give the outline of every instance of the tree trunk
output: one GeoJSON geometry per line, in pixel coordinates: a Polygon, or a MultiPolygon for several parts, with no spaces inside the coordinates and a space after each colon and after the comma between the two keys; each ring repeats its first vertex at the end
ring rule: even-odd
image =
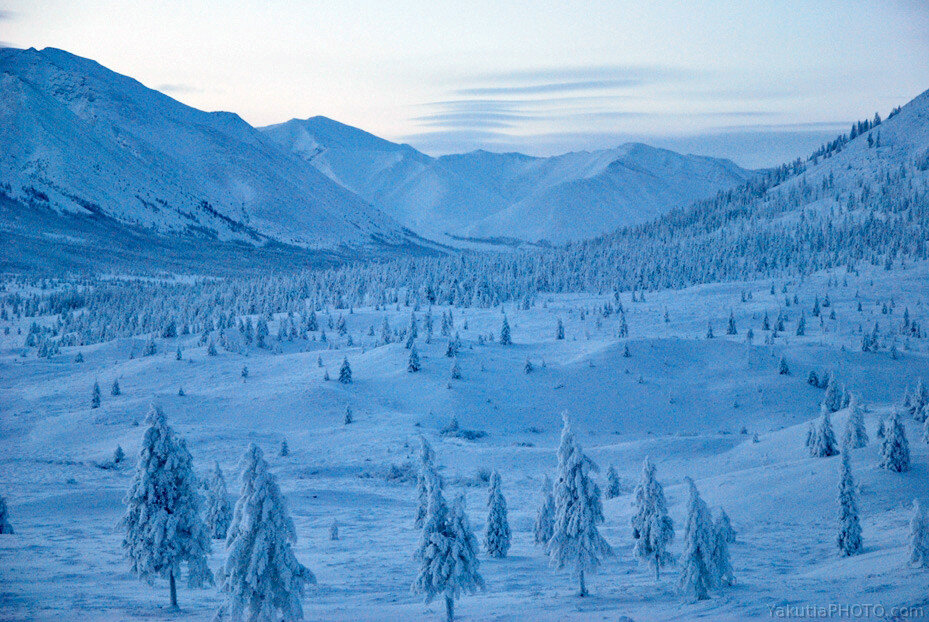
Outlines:
{"type": "Polygon", "coordinates": [[[446,594],[445,599],[447,615],[447,622],[452,622],[454,618],[454,600],[452,596],[446,594]]]}
{"type": "Polygon", "coordinates": [[[579,574],[579,578],[580,590],[578,595],[581,597],[585,597],[588,593],[586,587],[584,573],[582,569],[579,574]]]}
{"type": "Polygon", "coordinates": [[[169,572],[169,579],[170,593],[171,607],[174,609],[178,609],[177,597],[176,584],[175,578],[173,570],[169,572]]]}

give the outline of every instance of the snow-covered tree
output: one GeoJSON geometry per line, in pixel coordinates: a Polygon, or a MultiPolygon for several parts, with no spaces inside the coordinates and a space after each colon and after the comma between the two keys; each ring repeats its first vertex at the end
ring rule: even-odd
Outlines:
{"type": "Polygon", "coordinates": [[[895,472],[904,472],[910,469],[910,450],[902,422],[898,413],[894,412],[885,431],[885,437],[882,442],[880,467],[895,472]]]}
{"type": "Polygon", "coordinates": [[[118,379],[114,379],[111,389],[111,395],[113,396],[117,396],[121,395],[121,389],[119,384],[118,379]]]}
{"type": "Polygon", "coordinates": [[[546,545],[551,538],[554,528],[555,501],[554,501],[552,481],[548,476],[545,476],[540,491],[542,501],[538,510],[533,528],[534,542],[537,544],[546,545]]]}
{"type": "Polygon", "coordinates": [[[281,457],[285,457],[289,456],[289,446],[286,439],[282,439],[279,450],[279,454],[281,457]]]}
{"type": "Polygon", "coordinates": [[[567,413],[563,417],[564,423],[558,455],[558,474],[554,486],[555,508],[554,531],[547,548],[553,566],[559,569],[569,566],[579,582],[579,596],[586,596],[585,573],[595,571],[603,556],[612,554],[612,549],[599,532],[598,525],[604,521],[599,488],[589,474],[597,469],[596,464],[586,456],[574,436],[567,413]]]}
{"type": "Polygon", "coordinates": [[[429,501],[420,542],[415,555],[419,568],[411,587],[413,593],[422,594],[428,603],[440,595],[445,599],[447,621],[451,622],[454,618],[454,600],[464,593],[473,593],[479,589],[484,589],[484,582],[479,570],[479,561],[477,555],[477,542],[468,520],[463,496],[459,497],[451,508],[447,507],[437,475],[432,471],[428,477],[427,485],[429,501]]]}
{"type": "Polygon", "coordinates": [[[830,457],[838,454],[839,450],[831,423],[830,411],[824,403],[821,409],[821,414],[816,426],[809,447],[811,457],[830,457]]]}
{"type": "Polygon", "coordinates": [[[414,373],[420,371],[421,365],[418,352],[414,343],[410,349],[410,354],[408,359],[407,370],[410,373],[414,373]]]}
{"type": "Polygon", "coordinates": [[[866,447],[869,440],[863,417],[862,409],[859,403],[856,395],[852,395],[849,404],[849,413],[843,435],[843,447],[854,449],[866,447]]]}
{"type": "Polygon", "coordinates": [[[329,532],[329,537],[331,541],[339,541],[339,526],[338,521],[334,519],[330,525],[329,532]]]}
{"type": "Polygon", "coordinates": [[[729,540],[726,532],[721,528],[718,522],[713,525],[713,537],[711,558],[713,566],[714,584],[720,586],[734,584],[735,580],[729,552],[729,540]]]}
{"type": "Polygon", "coordinates": [[[848,453],[842,454],[838,500],[840,508],[839,517],[839,531],[837,542],[840,552],[845,556],[851,556],[859,553],[862,547],[861,530],[857,505],[857,496],[854,479],[851,470],[848,453]]]}
{"type": "Polygon", "coordinates": [[[506,501],[501,490],[501,477],[495,469],[490,477],[490,487],[488,499],[488,517],[485,529],[484,541],[485,549],[490,556],[498,558],[505,558],[510,547],[511,532],[508,521],[506,501]]]}
{"type": "Polygon", "coordinates": [[[720,509],[720,513],[715,522],[715,530],[724,537],[727,543],[734,543],[736,539],[736,532],[732,526],[729,516],[724,509],[720,509]]]}
{"type": "Polygon", "coordinates": [[[715,570],[716,566],[713,559],[713,552],[715,541],[715,530],[709,510],[705,502],[701,499],[698,491],[692,479],[687,478],[689,492],[688,511],[684,529],[684,549],[681,559],[681,574],[679,587],[688,599],[694,601],[708,599],[709,591],[716,583],[715,570]]]}
{"type": "MultiPolygon", "coordinates": [[[[925,568],[929,568],[929,518],[919,504],[918,500],[914,499],[913,504],[913,514],[910,524],[910,532],[908,540],[909,563],[918,567],[925,568]]],[[[3,533],[2,528],[2,524],[0,524],[0,533],[3,533]]]]}
{"type": "Polygon", "coordinates": [[[294,524],[288,512],[285,500],[258,446],[252,443],[243,458],[242,493],[236,504],[226,541],[228,556],[220,571],[221,591],[226,595],[217,615],[217,620],[268,622],[302,619],[301,597],[307,584],[315,583],[315,578],[311,571],[300,563],[293,554],[293,546],[297,538],[294,524]]]}
{"type": "Polygon", "coordinates": [[[499,343],[504,346],[512,344],[511,332],[507,317],[504,315],[501,329],[500,334],[500,338],[499,343]]]}
{"type": "Polygon", "coordinates": [[[838,383],[837,376],[835,373],[831,373],[826,388],[826,393],[821,404],[831,413],[836,412],[842,408],[842,390],[838,383]]]}
{"type": "Polygon", "coordinates": [[[790,375],[790,370],[786,358],[782,356],[779,362],[779,375],[790,375]]]}
{"type": "Polygon", "coordinates": [[[121,446],[117,444],[117,447],[113,455],[112,461],[114,465],[119,465],[125,458],[125,453],[121,446]]]}
{"type": "Polygon", "coordinates": [[[353,413],[350,406],[346,406],[346,408],[343,420],[343,425],[351,425],[354,421],[353,413]]]}
{"type": "Polygon", "coordinates": [[[674,538],[673,520],[669,517],[663,489],[656,476],[656,469],[650,460],[646,459],[643,465],[641,479],[634,492],[633,507],[635,512],[631,520],[633,536],[635,542],[634,553],[637,558],[654,569],[657,581],[660,577],[660,569],[672,561],[668,548],[674,538]]]}
{"type": "Polygon", "coordinates": [[[152,406],[147,419],[148,426],[143,439],[136,473],[126,498],[127,510],[122,522],[126,531],[122,544],[130,561],[132,572],[149,581],[157,576],[168,577],[172,607],[177,608],[176,582],[182,562],[187,566],[189,586],[196,587],[213,583],[213,576],[207,564],[207,556],[210,550],[210,537],[200,513],[200,500],[197,492],[198,484],[192,468],[192,459],[184,441],[176,437],[160,408],[152,406]]]}
{"type": "Polygon", "coordinates": [[[4,497],[0,496],[0,534],[13,534],[14,532],[12,525],[10,524],[9,513],[6,501],[4,497]]]}
{"type": "Polygon", "coordinates": [[[416,527],[422,527],[426,515],[428,510],[429,496],[429,486],[431,479],[431,475],[435,474],[439,485],[442,485],[441,479],[437,474],[435,463],[435,454],[425,437],[420,436],[419,468],[417,475],[417,495],[418,503],[417,512],[414,523],[416,527]]]}
{"type": "Polygon", "coordinates": [[[455,380],[461,379],[461,371],[457,356],[453,359],[453,364],[451,368],[451,378],[455,380]]]}
{"type": "Polygon", "coordinates": [[[91,407],[93,409],[99,408],[101,404],[101,390],[98,381],[95,380],[92,390],[91,407]]]}
{"type": "Polygon", "coordinates": [[[218,462],[216,462],[207,485],[205,515],[206,523],[213,539],[225,539],[227,535],[232,516],[232,510],[223,473],[218,462]]]}
{"type": "Polygon", "coordinates": [[[618,497],[622,491],[622,485],[618,475],[612,463],[608,468],[607,473],[607,484],[605,496],[608,499],[612,499],[618,497]]]}
{"type": "Polygon", "coordinates": [[[352,384],[352,371],[346,356],[344,357],[343,362],[340,368],[338,381],[343,384],[352,384]]]}
{"type": "Polygon", "coordinates": [[[561,318],[558,318],[557,323],[555,336],[556,340],[564,340],[565,337],[564,326],[561,318]]]}

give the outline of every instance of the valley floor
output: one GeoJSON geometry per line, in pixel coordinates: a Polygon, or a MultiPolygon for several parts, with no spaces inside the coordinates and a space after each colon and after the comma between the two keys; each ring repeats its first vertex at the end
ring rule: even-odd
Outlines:
{"type": "MultiPolygon", "coordinates": [[[[425,604],[410,592],[419,532],[414,527],[415,483],[411,478],[420,433],[431,441],[449,493],[464,491],[472,525],[480,539],[486,516],[487,489],[480,470],[499,469],[515,539],[508,559],[480,558],[487,592],[462,598],[456,609],[460,620],[731,620],[812,617],[795,608],[862,605],[865,618],[929,619],[929,572],[906,566],[906,544],[912,499],[929,507],[929,448],[916,421],[906,421],[914,468],[902,475],[878,469],[877,427],[919,378],[929,382],[929,346],[924,339],[896,338],[898,353],[861,351],[861,333],[879,325],[887,346],[907,307],[912,318],[929,327],[929,264],[891,271],[863,267],[861,274],[819,274],[799,282],[770,281],[699,286],[680,291],[649,292],[641,303],[621,295],[630,336],[621,339],[619,315],[597,311],[612,295],[541,295],[529,311],[505,305],[515,344],[481,343],[478,337],[500,333],[501,309],[452,309],[463,344],[459,357],[463,378],[452,381],[439,326],[444,307],[431,309],[436,329],[430,344],[418,339],[423,371],[408,374],[404,344],[376,345],[385,316],[395,328],[409,325],[411,308],[342,310],[355,345],[328,328],[329,341],[271,341],[272,349],[208,356],[195,335],[158,341],[158,354],[142,357],[144,338],[80,347],[86,361],[76,364],[74,347],[49,360],[21,356],[27,318],[0,337],[0,493],[6,497],[15,534],[0,536],[0,620],[210,620],[222,598],[216,589],[180,589],[181,613],[170,612],[166,582],[149,585],[132,577],[121,549],[120,521],[149,402],[161,404],[174,428],[186,438],[199,472],[219,461],[234,496],[238,491],[238,461],[250,441],[262,446],[289,504],[299,536],[295,554],[318,578],[302,600],[308,620],[387,620],[442,619],[442,603],[425,604]],[[692,476],[711,509],[726,508],[738,534],[731,553],[737,583],[699,604],[684,603],[677,591],[678,566],[669,567],[658,580],[632,557],[631,491],[647,455],[657,464],[677,533],[672,552],[680,554],[687,476],[692,476]],[[553,475],[563,410],[570,412],[578,440],[604,473],[611,463],[630,486],[625,495],[605,501],[602,532],[616,552],[589,581],[592,596],[578,599],[570,573],[552,570],[531,534],[543,475],[553,475]],[[832,370],[865,404],[870,446],[852,451],[852,468],[859,485],[865,552],[842,558],[835,547],[839,458],[810,458],[803,443],[809,421],[817,416],[823,392],[805,382],[810,371],[832,370]],[[772,341],[761,325],[765,311],[773,322],[780,309],[788,315],[786,331],[772,341]],[[454,417],[462,429],[484,431],[487,436],[471,441],[441,433],[454,417]],[[130,458],[117,470],[103,467],[119,443],[130,458]],[[351,362],[354,383],[335,382],[343,356],[351,362]],[[95,378],[104,392],[100,409],[89,408],[95,378]],[[831,300],[820,318],[811,314],[815,296],[831,300]],[[801,310],[806,313],[806,336],[794,336],[801,310]],[[557,318],[565,322],[566,340],[554,340],[557,318]],[[328,539],[331,521],[339,521],[340,540],[328,539]],[[738,334],[725,335],[731,309],[738,334]],[[346,406],[354,411],[354,423],[342,424],[346,406]],[[783,355],[792,373],[777,373],[783,355]],[[118,377],[123,395],[108,394],[118,377]],[[285,438],[291,454],[277,456],[285,438]]],[[[216,540],[210,562],[215,572],[224,557],[224,544],[216,540]]],[[[832,418],[839,434],[848,413],[841,411],[832,418]]]]}

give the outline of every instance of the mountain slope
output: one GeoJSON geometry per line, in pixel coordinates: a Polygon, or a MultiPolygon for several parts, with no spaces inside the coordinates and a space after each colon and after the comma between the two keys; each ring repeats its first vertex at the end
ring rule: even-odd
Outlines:
{"type": "Polygon", "coordinates": [[[390,216],[420,234],[439,239],[447,235],[484,238],[507,237],[528,241],[570,242],[604,233],[623,225],[641,222],[743,182],[750,174],[729,161],[674,153],[637,144],[624,145],[616,149],[570,153],[545,159],[516,153],[492,153],[483,150],[433,158],[406,145],[396,144],[321,116],[305,120],[296,119],[262,129],[272,141],[298,155],[338,183],[382,208],[390,216]]]}
{"type": "Polygon", "coordinates": [[[194,232],[225,240],[256,242],[271,240],[312,248],[331,248],[341,245],[365,245],[380,240],[400,242],[404,236],[399,226],[366,202],[276,146],[232,112],[209,113],[190,108],[127,77],[115,73],[90,60],[51,48],[22,50],[0,49],[0,163],[0,180],[13,198],[69,212],[90,212],[165,232],[194,232]]]}

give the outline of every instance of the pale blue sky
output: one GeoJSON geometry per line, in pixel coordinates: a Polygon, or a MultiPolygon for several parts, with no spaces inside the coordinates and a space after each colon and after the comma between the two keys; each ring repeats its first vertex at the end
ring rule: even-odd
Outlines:
{"type": "Polygon", "coordinates": [[[651,2],[614,0],[585,2],[405,1],[222,0],[193,2],[122,0],[0,0],[0,41],[18,47],[58,47],[89,57],[197,108],[233,110],[255,126],[321,114],[436,154],[483,148],[541,154],[605,147],[633,139],[690,152],[730,157],[746,166],[768,165],[801,155],[857,118],[886,113],[929,87],[929,3],[921,0],[713,1],[651,2]]]}

